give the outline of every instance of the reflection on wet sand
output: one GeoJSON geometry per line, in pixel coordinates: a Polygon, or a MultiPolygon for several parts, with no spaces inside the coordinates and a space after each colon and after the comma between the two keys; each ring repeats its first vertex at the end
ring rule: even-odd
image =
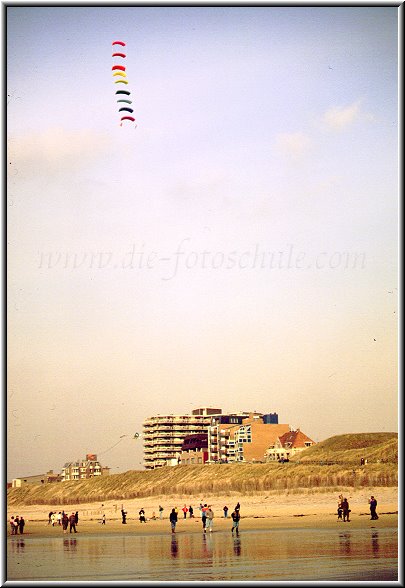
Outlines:
{"type": "Polygon", "coordinates": [[[239,535],[237,535],[233,540],[233,546],[234,554],[238,556],[242,555],[241,554],[241,541],[239,535]]]}
{"type": "Polygon", "coordinates": [[[65,551],[76,551],[77,549],[77,539],[64,539],[63,542],[63,547],[65,551]]]}
{"type": "Polygon", "coordinates": [[[8,542],[8,580],[63,580],[67,581],[90,580],[194,581],[205,580],[223,581],[258,580],[268,581],[281,580],[348,580],[352,579],[397,580],[397,532],[392,530],[351,530],[346,532],[314,529],[293,529],[270,531],[245,531],[234,537],[230,532],[215,532],[208,534],[184,533],[136,536],[130,535],[109,535],[67,538],[35,538],[8,542]]]}
{"type": "Polygon", "coordinates": [[[379,557],[379,538],[378,531],[374,532],[373,531],[371,538],[372,550],[374,557],[379,557]]]}
{"type": "Polygon", "coordinates": [[[351,537],[350,533],[340,533],[339,536],[339,542],[341,554],[342,553],[346,555],[350,555],[351,551],[351,537]]]}
{"type": "Polygon", "coordinates": [[[172,557],[177,557],[178,555],[178,544],[177,537],[173,535],[171,539],[171,553],[172,557]]]}
{"type": "Polygon", "coordinates": [[[11,543],[11,547],[12,551],[17,553],[24,552],[25,546],[25,541],[21,539],[16,540],[18,541],[13,540],[11,543]]]}

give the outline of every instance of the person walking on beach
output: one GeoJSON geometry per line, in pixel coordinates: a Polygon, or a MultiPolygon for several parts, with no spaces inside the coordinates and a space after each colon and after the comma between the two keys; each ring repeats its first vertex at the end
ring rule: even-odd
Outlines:
{"type": "Polygon", "coordinates": [[[48,515],[48,524],[49,526],[52,522],[52,519],[53,511],[50,511],[48,515]]]}
{"type": "Polygon", "coordinates": [[[343,496],[340,500],[340,495],[339,498],[337,508],[338,521],[341,520],[343,520],[342,516],[343,512],[342,506],[343,496]]]}
{"type": "Polygon", "coordinates": [[[23,534],[24,532],[25,521],[22,515],[19,519],[19,528],[20,534],[23,534]]]}
{"type": "Polygon", "coordinates": [[[51,522],[52,526],[54,526],[56,522],[56,514],[53,512],[52,511],[51,518],[51,522]]]}
{"type": "Polygon", "coordinates": [[[9,522],[11,531],[11,535],[15,535],[16,533],[15,517],[13,516],[12,515],[9,522]]]}
{"type": "Polygon", "coordinates": [[[160,504],[159,506],[159,517],[162,521],[163,517],[163,510],[164,510],[162,506],[160,504]]]}
{"type": "Polygon", "coordinates": [[[171,529],[172,533],[175,533],[175,529],[178,517],[176,510],[173,508],[170,514],[169,518],[171,525],[171,529]]]}
{"type": "Polygon", "coordinates": [[[15,534],[18,534],[19,529],[19,525],[20,521],[18,516],[16,516],[15,519],[14,523],[15,527],[15,534]]]}
{"type": "Polygon", "coordinates": [[[126,519],[127,513],[122,507],[121,511],[122,519],[122,524],[126,524],[126,519]]]}
{"type": "Polygon", "coordinates": [[[78,511],[76,511],[75,514],[75,524],[78,525],[79,517],[78,511]]]}
{"type": "Polygon", "coordinates": [[[69,529],[71,534],[72,532],[72,528],[76,534],[77,533],[76,526],[76,517],[74,512],[73,511],[69,518],[70,527],[69,529]]]}
{"type": "Polygon", "coordinates": [[[102,516],[102,520],[101,524],[104,525],[106,524],[106,517],[105,512],[102,516]]]}
{"type": "Polygon", "coordinates": [[[235,509],[232,513],[231,516],[233,523],[231,531],[232,531],[232,535],[236,530],[236,535],[240,534],[239,533],[239,527],[240,515],[239,510],[235,509]]]}
{"type": "Polygon", "coordinates": [[[193,508],[190,504],[189,509],[189,518],[194,518],[193,509],[193,508]]]}
{"type": "Polygon", "coordinates": [[[349,504],[347,498],[344,498],[341,504],[342,511],[343,517],[343,522],[350,522],[350,520],[349,518],[351,510],[350,511],[349,504]]]}
{"type": "Polygon", "coordinates": [[[65,534],[67,531],[68,526],[69,522],[69,518],[67,514],[68,513],[63,512],[62,521],[62,525],[63,533],[65,534]]]}
{"type": "Polygon", "coordinates": [[[377,500],[373,497],[375,496],[371,496],[371,497],[369,500],[371,520],[376,520],[379,518],[376,512],[377,504],[377,500]]]}
{"type": "Polygon", "coordinates": [[[143,508],[141,508],[141,510],[139,512],[139,519],[141,523],[144,522],[146,523],[145,512],[143,508]]]}
{"type": "Polygon", "coordinates": [[[207,504],[203,504],[205,505],[202,507],[201,515],[203,530],[204,534],[206,532],[206,528],[207,512],[208,509],[207,504]]]}
{"type": "Polygon", "coordinates": [[[211,505],[209,505],[206,512],[206,530],[209,530],[211,533],[213,529],[213,523],[214,513],[211,507],[211,505]]]}
{"type": "Polygon", "coordinates": [[[228,510],[229,510],[227,506],[224,506],[223,509],[224,514],[224,518],[227,518],[228,516],[228,510]]]}
{"type": "Polygon", "coordinates": [[[187,507],[185,503],[182,509],[184,518],[185,520],[187,517],[188,508],[187,507]]]}

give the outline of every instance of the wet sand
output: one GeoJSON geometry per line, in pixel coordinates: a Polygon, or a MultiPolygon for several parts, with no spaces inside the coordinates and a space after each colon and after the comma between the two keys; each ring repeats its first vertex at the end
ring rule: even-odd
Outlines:
{"type": "Polygon", "coordinates": [[[284,528],[367,528],[396,528],[398,524],[398,488],[379,488],[375,489],[349,490],[343,493],[348,499],[351,510],[349,522],[337,521],[337,504],[339,492],[288,494],[264,494],[249,496],[234,495],[230,496],[214,496],[197,499],[189,497],[155,497],[144,499],[134,499],[123,502],[115,501],[66,505],[12,505],[7,508],[8,519],[13,515],[23,515],[26,521],[25,534],[29,536],[54,537],[64,535],[60,525],[48,526],[48,513],[52,510],[57,512],[64,509],[69,514],[77,510],[79,514],[78,534],[133,534],[137,535],[170,533],[170,524],[168,519],[171,508],[177,506],[179,512],[176,533],[201,533],[202,527],[198,506],[201,501],[211,505],[214,512],[214,532],[229,529],[232,525],[230,514],[238,501],[241,505],[240,529],[260,530],[284,528]],[[372,493],[377,498],[379,519],[374,521],[370,520],[368,500],[372,493]],[[193,506],[195,518],[184,519],[181,509],[185,503],[193,506]],[[128,513],[126,526],[122,524],[120,512],[122,504],[128,513]],[[138,513],[141,508],[146,511],[147,523],[140,523],[138,513]],[[164,507],[163,520],[159,520],[158,513],[159,503],[164,507]],[[228,519],[224,518],[222,509],[225,504],[229,507],[228,519]],[[103,512],[106,516],[106,525],[100,524],[103,512]],[[153,511],[157,519],[152,520],[153,511]]]}

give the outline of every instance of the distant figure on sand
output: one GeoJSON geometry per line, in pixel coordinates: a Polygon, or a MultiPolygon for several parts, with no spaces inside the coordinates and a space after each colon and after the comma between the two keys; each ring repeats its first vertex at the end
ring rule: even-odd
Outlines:
{"type": "Polygon", "coordinates": [[[240,515],[239,510],[236,510],[236,509],[232,512],[231,517],[233,521],[232,530],[232,535],[235,530],[236,530],[236,535],[238,535],[239,531],[239,527],[240,515]]]}
{"type": "Polygon", "coordinates": [[[121,512],[122,518],[122,524],[126,524],[126,520],[127,512],[122,508],[121,512]]]}
{"type": "Polygon", "coordinates": [[[371,497],[369,500],[370,509],[371,519],[369,520],[376,520],[379,518],[376,512],[377,504],[377,500],[373,497],[375,496],[371,496],[371,497]]]}
{"type": "Polygon", "coordinates": [[[235,511],[238,511],[239,513],[240,509],[240,504],[239,501],[235,507],[235,511]]]}
{"type": "Polygon", "coordinates": [[[104,526],[106,523],[106,517],[105,512],[102,516],[102,520],[101,522],[104,526]]]}
{"type": "Polygon", "coordinates": [[[63,532],[66,533],[68,526],[69,522],[69,518],[67,514],[67,513],[64,512],[62,518],[62,524],[63,532]]]}
{"type": "Polygon", "coordinates": [[[173,508],[170,514],[169,519],[170,520],[172,533],[175,533],[175,529],[177,521],[177,516],[178,516],[176,511],[175,508],[173,508]]]}
{"type": "Polygon", "coordinates": [[[141,510],[139,512],[139,519],[141,523],[144,522],[146,523],[145,512],[143,508],[141,508],[141,510]]]}
{"type": "Polygon", "coordinates": [[[164,510],[162,506],[160,504],[159,506],[159,517],[162,521],[163,515],[163,510],[164,510]]]}
{"type": "Polygon", "coordinates": [[[343,517],[343,522],[350,522],[349,516],[351,511],[349,507],[349,502],[348,504],[347,498],[344,498],[341,504],[342,511],[343,517]]]}
{"type": "Polygon", "coordinates": [[[185,520],[187,516],[188,509],[185,503],[182,509],[184,518],[185,520]]]}
{"type": "Polygon", "coordinates": [[[75,523],[77,526],[79,519],[79,515],[77,510],[75,513],[75,523]]]}
{"type": "Polygon", "coordinates": [[[223,508],[224,514],[224,518],[227,518],[228,516],[228,510],[229,510],[227,506],[224,506],[223,508]]]}
{"type": "Polygon", "coordinates": [[[20,534],[23,534],[24,532],[25,521],[22,515],[19,520],[19,528],[20,534]]]}
{"type": "Polygon", "coordinates": [[[189,509],[189,518],[194,518],[193,509],[193,508],[190,504],[189,509]]]}

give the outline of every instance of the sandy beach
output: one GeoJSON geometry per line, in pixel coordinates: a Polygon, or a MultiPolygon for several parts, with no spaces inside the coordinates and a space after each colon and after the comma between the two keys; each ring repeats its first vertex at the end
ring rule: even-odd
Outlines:
{"type": "Polygon", "coordinates": [[[374,489],[359,489],[343,491],[349,502],[351,510],[349,523],[338,522],[336,511],[339,492],[275,494],[216,496],[196,498],[173,496],[128,500],[123,503],[116,501],[62,505],[14,505],[7,509],[8,520],[12,515],[23,515],[26,521],[25,534],[29,536],[55,537],[64,533],[59,525],[48,525],[48,513],[52,510],[57,512],[64,509],[69,515],[73,511],[79,511],[78,533],[85,534],[104,533],[132,533],[137,534],[170,533],[170,525],[168,518],[172,507],[177,507],[179,512],[176,533],[200,533],[202,528],[198,507],[200,500],[211,505],[214,512],[214,531],[230,529],[231,525],[230,513],[239,500],[241,507],[240,530],[290,528],[332,528],[343,525],[353,528],[398,527],[398,488],[384,488],[374,489]],[[368,501],[371,494],[377,498],[379,519],[370,521],[368,501]],[[194,518],[184,519],[181,509],[185,503],[194,507],[194,518]],[[121,523],[121,509],[122,503],[127,513],[127,525],[121,523]],[[138,513],[141,508],[145,510],[147,523],[140,523],[138,513]],[[160,503],[164,507],[163,520],[159,520],[158,508],[160,503]],[[223,505],[229,506],[228,520],[223,517],[223,505]],[[103,512],[106,516],[106,525],[100,524],[103,512]],[[152,519],[154,512],[156,520],[152,519]]]}

